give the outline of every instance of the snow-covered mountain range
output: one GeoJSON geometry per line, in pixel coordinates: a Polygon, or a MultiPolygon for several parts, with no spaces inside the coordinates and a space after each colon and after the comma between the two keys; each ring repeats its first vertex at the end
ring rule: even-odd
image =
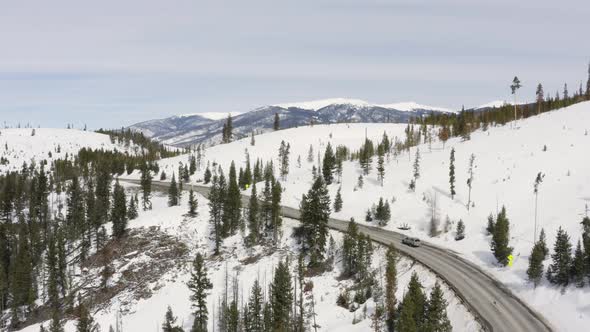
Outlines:
{"type": "MultiPolygon", "coordinates": [[[[288,128],[308,125],[313,122],[318,124],[359,122],[368,123],[401,123],[406,122],[412,117],[427,115],[434,112],[443,113],[452,113],[456,111],[449,109],[423,105],[413,102],[386,104],[373,104],[362,100],[354,99],[335,98],[303,102],[278,104],[261,107],[245,113],[232,113],[233,121],[233,132],[235,139],[246,136],[253,132],[264,132],[273,129],[274,114],[279,114],[281,128],[288,128]]],[[[177,146],[186,146],[201,143],[209,145],[215,144],[221,141],[221,134],[226,114],[220,113],[199,113],[188,115],[176,116],[163,119],[150,120],[133,125],[129,127],[142,132],[147,136],[166,144],[177,146]]]]}

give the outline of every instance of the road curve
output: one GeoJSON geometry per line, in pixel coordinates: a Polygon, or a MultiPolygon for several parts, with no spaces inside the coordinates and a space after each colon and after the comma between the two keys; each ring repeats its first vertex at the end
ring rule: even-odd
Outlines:
{"type": "MultiPolygon", "coordinates": [[[[368,235],[374,241],[386,245],[393,243],[400,252],[414,259],[429,268],[446,282],[455,292],[466,306],[474,315],[482,327],[487,331],[510,332],[532,332],[553,331],[551,325],[539,314],[515,296],[501,283],[472,263],[460,257],[451,251],[422,241],[422,247],[414,248],[401,244],[402,234],[391,231],[359,224],[359,230],[368,235]]],[[[340,231],[346,231],[349,222],[347,221],[330,218],[328,227],[340,231]]],[[[282,206],[282,217],[300,220],[300,211],[291,207],[282,206]]],[[[209,187],[193,184],[192,188],[197,192],[207,197],[210,189],[209,187]]],[[[153,181],[152,185],[153,189],[166,191],[170,183],[153,181]]],[[[242,195],[243,204],[247,205],[250,196],[242,195]]],[[[138,184],[138,180],[120,179],[123,181],[138,184]]]]}

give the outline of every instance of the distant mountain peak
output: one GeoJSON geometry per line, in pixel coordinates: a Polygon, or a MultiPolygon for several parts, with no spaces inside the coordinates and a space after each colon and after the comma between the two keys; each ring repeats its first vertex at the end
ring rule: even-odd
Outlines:
{"type": "Polygon", "coordinates": [[[378,104],[370,103],[366,101],[358,99],[340,98],[328,98],[330,99],[325,99],[309,101],[288,103],[270,105],[287,109],[291,107],[315,111],[331,105],[350,105],[358,107],[378,107],[408,112],[412,112],[416,110],[431,110],[448,113],[453,113],[457,112],[450,109],[419,104],[415,102],[402,102],[387,104],[378,104]]]}
{"type": "Polygon", "coordinates": [[[195,113],[183,114],[176,117],[182,118],[185,117],[199,116],[206,119],[213,120],[218,120],[227,118],[227,116],[231,114],[232,118],[239,115],[243,113],[241,112],[202,112],[200,113],[195,113]]]}

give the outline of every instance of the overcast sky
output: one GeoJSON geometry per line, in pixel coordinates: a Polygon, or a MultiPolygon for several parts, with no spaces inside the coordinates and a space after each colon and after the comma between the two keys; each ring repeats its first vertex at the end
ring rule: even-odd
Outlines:
{"type": "Polygon", "coordinates": [[[590,53],[590,0],[561,1],[529,0],[459,1],[381,1],[373,0],[221,1],[134,0],[66,1],[0,0],[0,122],[63,127],[69,122],[94,128],[126,126],[139,121],[185,113],[245,111],[262,105],[336,97],[356,98],[378,103],[408,101],[453,108],[478,105],[510,96],[509,84],[515,74],[523,83],[522,98],[532,99],[537,82],[541,82],[552,94],[566,82],[573,91],[585,79],[590,53]]]}

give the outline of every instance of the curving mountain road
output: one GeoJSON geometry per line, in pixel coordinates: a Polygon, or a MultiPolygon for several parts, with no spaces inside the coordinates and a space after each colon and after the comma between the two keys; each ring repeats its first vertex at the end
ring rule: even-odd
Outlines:
{"type": "MultiPolygon", "coordinates": [[[[368,235],[373,241],[387,245],[393,243],[400,252],[414,259],[429,268],[445,281],[456,293],[486,331],[519,332],[532,332],[553,331],[551,325],[538,313],[529,307],[498,281],[486,273],[474,264],[466,260],[449,250],[422,241],[422,247],[414,248],[401,244],[402,234],[395,232],[359,224],[359,230],[368,235]]],[[[328,227],[340,231],[347,231],[348,221],[330,218],[328,227]]],[[[282,215],[287,218],[300,219],[300,211],[291,207],[282,206],[282,215]]],[[[206,186],[192,185],[195,191],[207,197],[210,189],[206,186]]],[[[152,188],[160,190],[167,190],[169,183],[153,181],[152,188]]],[[[243,204],[248,204],[249,196],[242,195],[243,204]]],[[[138,184],[138,180],[124,180],[124,181],[138,184]]]]}

